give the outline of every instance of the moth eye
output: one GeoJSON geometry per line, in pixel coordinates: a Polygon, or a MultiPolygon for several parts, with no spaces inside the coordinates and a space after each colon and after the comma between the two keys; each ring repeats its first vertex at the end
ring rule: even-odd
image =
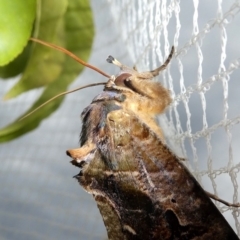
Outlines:
{"type": "Polygon", "coordinates": [[[176,203],[176,200],[172,198],[171,201],[172,203],[176,203]]]}
{"type": "Polygon", "coordinates": [[[125,84],[125,80],[131,76],[133,76],[131,74],[127,73],[123,73],[118,76],[117,77],[114,82],[115,84],[115,85],[123,87],[127,87],[125,84]]]}

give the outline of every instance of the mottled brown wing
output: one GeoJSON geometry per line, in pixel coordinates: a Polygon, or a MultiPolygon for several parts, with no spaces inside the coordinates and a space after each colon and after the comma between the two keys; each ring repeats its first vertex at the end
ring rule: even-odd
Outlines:
{"type": "MultiPolygon", "coordinates": [[[[166,240],[189,239],[205,239],[234,240],[238,238],[227,222],[192,175],[181,162],[155,134],[133,114],[122,109],[118,110],[113,102],[93,104],[84,115],[83,124],[87,124],[82,141],[82,149],[85,153],[77,154],[81,157],[75,156],[72,163],[83,168],[77,177],[80,184],[90,193],[94,196],[104,221],[108,234],[109,239],[115,240],[120,239],[143,239],[147,240],[162,239],[166,240]]],[[[70,150],[68,154],[73,157],[74,152],[70,150]]]]}

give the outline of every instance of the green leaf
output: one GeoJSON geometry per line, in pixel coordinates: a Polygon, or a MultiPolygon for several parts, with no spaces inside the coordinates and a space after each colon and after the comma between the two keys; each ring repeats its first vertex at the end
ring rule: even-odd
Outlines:
{"type": "Polygon", "coordinates": [[[35,17],[36,9],[36,0],[26,0],[22,1],[16,0],[0,0],[0,60],[0,66],[6,65],[20,54],[26,45],[31,34],[33,22],[35,17]]]}
{"type": "MultiPolygon", "coordinates": [[[[28,90],[44,86],[50,83],[56,79],[62,71],[62,67],[65,57],[65,55],[59,52],[54,49],[48,48],[39,44],[34,43],[33,46],[32,53],[30,57],[27,65],[22,77],[9,91],[4,97],[4,99],[10,99],[19,95],[28,90]]],[[[64,26],[64,16],[67,10],[68,0],[42,0],[38,2],[39,7],[37,17],[36,16],[35,32],[37,32],[37,37],[45,41],[54,43],[58,45],[64,46],[65,42],[64,35],[65,31],[64,26]]]]}
{"type": "Polygon", "coordinates": [[[14,77],[20,74],[25,68],[27,64],[30,53],[31,47],[32,42],[29,42],[21,54],[16,57],[13,61],[8,64],[4,66],[0,67],[0,76],[3,80],[7,80],[9,78],[14,77]]]}
{"type": "MultiPolygon", "coordinates": [[[[88,0],[70,0],[67,11],[64,17],[66,42],[66,48],[81,58],[85,61],[87,60],[90,54],[92,44],[94,35],[93,21],[90,6],[88,0]]],[[[60,98],[45,106],[41,109],[35,113],[26,118],[21,121],[16,121],[4,128],[0,130],[0,142],[3,142],[11,140],[23,134],[32,130],[38,126],[42,120],[51,114],[55,110],[58,108],[63,99],[64,98],[60,98]]],[[[59,93],[65,91],[70,83],[77,77],[84,67],[69,57],[67,57],[63,63],[63,67],[61,73],[54,81],[47,85],[46,89],[41,96],[35,103],[28,112],[34,109],[43,103],[47,100],[59,93]]]]}

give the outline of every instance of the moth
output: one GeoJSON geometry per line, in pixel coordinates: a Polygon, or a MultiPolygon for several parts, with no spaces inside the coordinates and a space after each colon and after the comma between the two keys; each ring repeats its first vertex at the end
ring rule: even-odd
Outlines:
{"type": "Polygon", "coordinates": [[[159,83],[151,80],[167,67],[174,53],[173,47],[169,56],[162,66],[152,71],[139,73],[136,69],[125,66],[110,55],[107,61],[120,67],[120,73],[115,76],[111,76],[105,84],[103,91],[93,99],[92,103],[84,109],[81,115],[82,119],[82,128],[79,148],[67,150],[67,155],[72,158],[71,163],[81,169],[75,177],[81,186],[89,193],[93,195],[102,216],[110,240],[136,240],[141,239],[148,240],[176,240],[180,239],[191,240],[204,239],[232,240],[239,239],[235,233],[204,190],[185,166],[182,159],[175,155],[168,147],[165,142],[162,131],[156,121],[156,115],[163,113],[172,101],[169,90],[159,83]]]}
{"type": "Polygon", "coordinates": [[[162,132],[155,119],[156,115],[162,113],[171,102],[170,92],[158,82],[151,81],[155,76],[167,66],[174,52],[173,47],[170,55],[162,66],[152,71],[140,73],[119,63],[115,58],[109,56],[108,61],[120,67],[121,71],[117,76],[111,77],[104,87],[104,91],[94,98],[90,106],[86,107],[81,115],[83,124],[80,142],[81,148],[68,150],[67,154],[73,159],[72,164],[80,168],[79,174],[75,176],[81,186],[95,198],[108,232],[109,239],[202,239],[239,239],[219,211],[196,180],[183,164],[181,159],[176,156],[165,144],[162,132]]]}

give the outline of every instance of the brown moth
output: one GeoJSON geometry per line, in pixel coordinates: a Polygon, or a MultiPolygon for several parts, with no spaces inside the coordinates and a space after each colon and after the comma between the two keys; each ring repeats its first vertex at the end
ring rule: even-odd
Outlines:
{"type": "MultiPolygon", "coordinates": [[[[111,76],[84,62],[65,49],[36,39],[30,39],[45,45],[63,51],[84,65],[91,68],[109,78],[108,82],[92,84],[70,91],[62,93],[47,101],[44,105],[57,97],[86,87],[104,84],[104,91],[94,98],[90,105],[83,110],[82,117],[83,123],[80,142],[80,148],[66,151],[72,159],[71,163],[80,168],[80,172],[75,177],[83,188],[95,198],[107,230],[109,240],[143,240],[176,240],[180,239],[187,240],[207,239],[228,240],[234,240],[238,238],[225,219],[210,199],[210,197],[231,206],[239,207],[239,204],[230,204],[203,190],[199,184],[183,163],[182,159],[175,155],[167,146],[164,140],[163,134],[155,119],[156,115],[162,113],[172,101],[169,90],[163,87],[160,83],[151,80],[166,68],[171,59],[174,52],[174,47],[163,65],[152,71],[140,73],[136,70],[125,66],[109,55],[107,61],[120,67],[121,71],[117,76],[111,76]]],[[[34,110],[38,110],[41,106],[34,110]]]]}
{"type": "Polygon", "coordinates": [[[166,146],[161,129],[155,119],[156,115],[161,113],[168,107],[172,100],[168,89],[164,88],[160,83],[152,81],[153,77],[158,75],[169,64],[174,51],[173,47],[170,55],[162,66],[152,71],[140,73],[134,69],[126,67],[110,56],[107,61],[120,67],[121,71],[117,76],[112,76],[105,85],[104,91],[94,98],[91,104],[85,108],[81,115],[83,124],[80,142],[80,148],[68,150],[67,154],[73,159],[71,163],[80,168],[80,172],[75,177],[83,188],[94,197],[104,221],[108,234],[108,238],[113,240],[124,239],[136,239],[152,240],[156,239],[173,240],[181,239],[190,240],[205,239],[232,240],[239,239],[225,219],[193,176],[184,165],[181,159],[177,156],[166,146]]]}

